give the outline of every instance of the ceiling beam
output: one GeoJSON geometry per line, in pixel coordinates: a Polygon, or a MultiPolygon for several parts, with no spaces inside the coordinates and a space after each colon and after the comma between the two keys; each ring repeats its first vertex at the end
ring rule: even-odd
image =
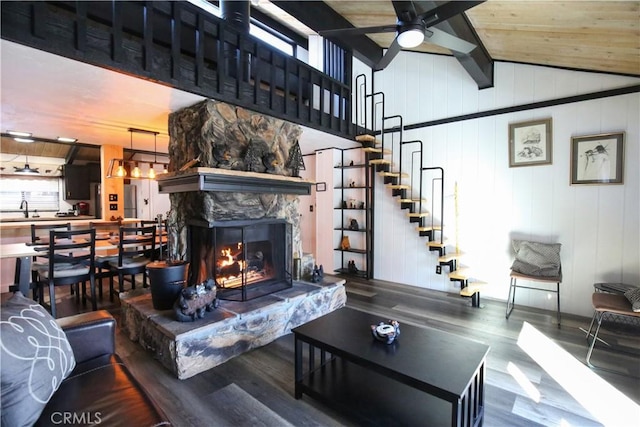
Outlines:
{"type": "MultiPolygon", "coordinates": [[[[346,28],[355,28],[350,22],[336,12],[329,6],[321,1],[272,1],[273,4],[296,18],[310,28],[317,32],[328,30],[346,28]]],[[[367,65],[373,68],[379,61],[382,57],[383,49],[365,35],[356,35],[345,38],[331,38],[331,41],[344,48],[353,52],[354,56],[367,65]]]]}
{"type": "MultiPolygon", "coordinates": [[[[453,56],[458,60],[463,67],[476,83],[479,89],[483,89],[493,87],[494,67],[494,62],[465,14],[461,13],[435,25],[436,27],[460,38],[478,46],[468,54],[452,51],[453,56]]],[[[414,1],[417,7],[423,11],[430,10],[435,8],[442,2],[428,1],[414,1]]]]}

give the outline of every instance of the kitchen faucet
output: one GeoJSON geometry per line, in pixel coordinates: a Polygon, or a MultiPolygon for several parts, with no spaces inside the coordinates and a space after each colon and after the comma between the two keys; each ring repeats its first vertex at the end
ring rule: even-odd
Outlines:
{"type": "Polygon", "coordinates": [[[29,218],[28,204],[27,200],[22,200],[20,205],[19,209],[25,209],[24,216],[25,214],[25,218],[29,218]]]}

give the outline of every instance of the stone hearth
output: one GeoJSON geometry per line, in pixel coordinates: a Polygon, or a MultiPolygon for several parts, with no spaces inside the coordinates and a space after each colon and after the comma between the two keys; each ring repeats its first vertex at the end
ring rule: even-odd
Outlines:
{"type": "Polygon", "coordinates": [[[206,314],[204,318],[191,322],[179,322],[175,320],[172,310],[158,311],[154,309],[148,289],[130,291],[120,295],[122,307],[120,325],[124,333],[154,355],[156,359],[180,379],[185,379],[216,366],[247,351],[267,344],[288,333],[294,328],[344,306],[346,302],[345,280],[326,276],[322,283],[294,282],[293,287],[246,302],[222,301],[217,309],[206,314]]]}

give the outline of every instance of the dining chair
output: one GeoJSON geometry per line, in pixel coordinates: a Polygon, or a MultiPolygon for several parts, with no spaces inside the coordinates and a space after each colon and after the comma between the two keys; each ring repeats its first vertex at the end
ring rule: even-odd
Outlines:
{"type": "MultiPolygon", "coordinates": [[[[95,256],[95,266],[97,270],[96,278],[99,282],[98,291],[98,295],[102,300],[103,294],[103,279],[111,276],[114,274],[110,268],[109,263],[117,259],[117,251],[111,250],[115,253],[101,254],[95,256]]],[[[118,234],[121,224],[121,220],[116,220],[112,221],[96,221],[89,222],[89,229],[96,229],[96,240],[105,240],[118,234]]],[[[112,297],[109,298],[112,302],[112,297]]]]}
{"type": "Polygon", "coordinates": [[[78,301],[79,289],[78,285],[82,282],[82,301],[86,304],[86,281],[90,282],[91,301],[93,310],[97,309],[95,282],[95,268],[94,264],[95,254],[95,230],[87,229],[63,231],[50,230],[48,245],[35,249],[44,251],[48,257],[48,265],[39,269],[38,291],[40,298],[40,304],[46,307],[48,305],[52,316],[56,318],[56,308],[55,287],[63,285],[75,286],[76,297],[78,301]],[[44,286],[49,288],[49,304],[44,303],[44,286]]]}
{"type": "Polygon", "coordinates": [[[118,275],[118,293],[124,292],[124,286],[125,276],[130,276],[131,289],[135,289],[135,275],[142,274],[142,281],[143,287],[147,287],[147,280],[146,265],[155,260],[156,226],[135,227],[120,226],[119,233],[117,241],[118,249],[117,259],[109,262],[110,269],[113,274],[110,277],[110,300],[113,300],[114,288],[114,276],[118,275]]]}
{"type": "MultiPolygon", "coordinates": [[[[162,239],[163,235],[167,235],[167,220],[165,219],[160,222],[159,224],[157,220],[140,220],[139,223],[142,227],[154,225],[156,228],[156,236],[159,236],[160,239],[162,239]]],[[[167,253],[168,247],[168,242],[164,242],[164,243],[160,240],[155,251],[155,256],[154,260],[162,260],[167,253]]]]}
{"type": "MultiPolygon", "coordinates": [[[[52,230],[61,230],[71,231],[71,226],[70,221],[65,224],[54,224],[38,223],[40,224],[33,223],[30,225],[31,233],[31,245],[43,244],[44,245],[48,243],[49,233],[52,230]]],[[[31,277],[32,282],[31,286],[33,293],[33,299],[38,300],[37,290],[38,276],[38,270],[45,267],[48,262],[48,258],[46,254],[32,258],[31,277]]],[[[71,294],[74,294],[73,287],[71,287],[71,294]]]]}

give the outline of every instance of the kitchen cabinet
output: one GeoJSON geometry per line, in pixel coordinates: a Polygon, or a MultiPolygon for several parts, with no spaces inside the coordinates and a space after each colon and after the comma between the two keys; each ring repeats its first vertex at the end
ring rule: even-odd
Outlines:
{"type": "Polygon", "coordinates": [[[90,186],[89,171],[87,167],[83,165],[65,165],[63,170],[64,176],[64,200],[86,200],[90,199],[90,186]]]}

